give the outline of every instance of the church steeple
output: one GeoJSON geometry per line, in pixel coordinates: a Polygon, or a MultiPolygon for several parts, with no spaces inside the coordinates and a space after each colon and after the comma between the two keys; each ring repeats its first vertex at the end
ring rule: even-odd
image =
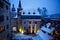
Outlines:
{"type": "Polygon", "coordinates": [[[12,11],[16,11],[13,3],[12,7],[12,11]]]}

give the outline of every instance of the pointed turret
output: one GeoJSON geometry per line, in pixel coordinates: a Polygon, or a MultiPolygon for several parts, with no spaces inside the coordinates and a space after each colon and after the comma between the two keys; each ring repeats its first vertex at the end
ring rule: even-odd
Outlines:
{"type": "Polygon", "coordinates": [[[12,11],[16,11],[13,3],[12,7],[12,11]]]}
{"type": "Polygon", "coordinates": [[[17,7],[18,19],[18,32],[21,27],[22,29],[22,21],[21,16],[22,12],[21,1],[22,0],[19,0],[18,9],[17,7]]]}
{"type": "Polygon", "coordinates": [[[16,15],[16,11],[13,3],[12,7],[12,11],[11,16],[13,19],[16,15]]]}
{"type": "Polygon", "coordinates": [[[19,4],[18,7],[21,8],[21,0],[19,0],[19,4]]]}
{"type": "Polygon", "coordinates": [[[17,12],[19,13],[22,9],[21,4],[21,0],[19,0],[19,2],[17,12]]]}

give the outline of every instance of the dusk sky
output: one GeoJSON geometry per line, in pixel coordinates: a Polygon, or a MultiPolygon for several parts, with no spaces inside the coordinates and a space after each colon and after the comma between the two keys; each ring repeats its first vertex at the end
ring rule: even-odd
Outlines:
{"type": "MultiPolygon", "coordinates": [[[[41,8],[46,7],[48,11],[48,14],[51,14],[60,13],[60,0],[21,0],[21,2],[23,10],[35,9],[39,8],[43,9],[41,8]]],[[[10,0],[11,6],[12,8],[12,4],[14,4],[16,9],[17,9],[19,1],[20,0],[10,0]]]]}

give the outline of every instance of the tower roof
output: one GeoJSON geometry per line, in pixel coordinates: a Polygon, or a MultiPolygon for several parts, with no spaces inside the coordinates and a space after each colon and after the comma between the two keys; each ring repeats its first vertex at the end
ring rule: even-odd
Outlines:
{"type": "Polygon", "coordinates": [[[13,3],[12,7],[12,11],[16,11],[13,3]]]}
{"type": "Polygon", "coordinates": [[[22,10],[21,4],[21,0],[19,0],[18,9],[17,7],[17,11],[18,13],[21,9],[22,10]]]}
{"type": "Polygon", "coordinates": [[[21,8],[21,0],[19,0],[19,4],[18,7],[21,8]]]}

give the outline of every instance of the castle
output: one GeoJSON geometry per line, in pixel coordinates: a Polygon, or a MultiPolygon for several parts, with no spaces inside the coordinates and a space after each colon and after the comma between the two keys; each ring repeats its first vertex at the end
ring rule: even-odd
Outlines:
{"type": "MultiPolygon", "coordinates": [[[[17,24],[16,25],[18,25],[16,27],[18,30],[22,32],[24,31],[24,32],[28,32],[28,33],[36,33],[39,29],[41,27],[41,21],[43,20],[41,18],[42,17],[42,11],[39,8],[38,9],[30,10],[29,11],[24,11],[24,9],[21,7],[21,0],[19,1],[19,4],[17,9],[17,18],[15,18],[13,17],[14,20],[13,20],[14,22],[11,23],[14,23],[14,25],[16,24],[14,22],[17,22],[17,24]],[[17,21],[14,21],[16,19],[17,21]]],[[[12,8],[12,14],[14,14],[14,16],[16,17],[15,8],[14,8],[14,4],[12,8]]],[[[45,10],[46,8],[43,8],[45,10]]],[[[15,27],[15,26],[14,27],[15,27]]]]}

